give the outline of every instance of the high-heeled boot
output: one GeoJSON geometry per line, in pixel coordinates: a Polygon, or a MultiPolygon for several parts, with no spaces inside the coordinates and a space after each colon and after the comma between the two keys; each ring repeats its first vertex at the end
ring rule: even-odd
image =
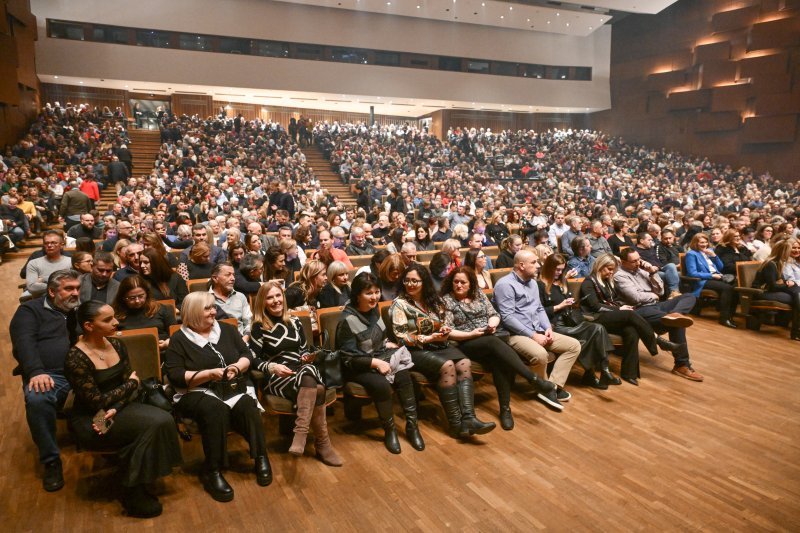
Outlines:
{"type": "Polygon", "coordinates": [[[467,426],[472,434],[485,434],[495,429],[496,425],[494,422],[483,422],[476,418],[474,407],[474,382],[470,377],[457,382],[458,393],[462,416],[462,425],[467,426]]]}
{"type": "Polygon", "coordinates": [[[316,400],[317,392],[316,387],[300,387],[296,401],[297,407],[297,415],[295,423],[293,440],[288,452],[293,455],[299,456],[303,455],[307,439],[309,427],[316,400]]]}
{"type": "Polygon", "coordinates": [[[396,391],[398,398],[404,411],[406,420],[405,431],[406,437],[414,449],[418,451],[424,450],[425,444],[418,427],[418,418],[417,405],[414,388],[412,382],[398,388],[396,391]]]}
{"type": "Polygon", "coordinates": [[[444,410],[448,423],[448,434],[454,438],[464,438],[469,437],[472,433],[468,427],[462,422],[462,410],[459,401],[458,390],[456,386],[450,386],[448,387],[439,387],[438,392],[441,404],[444,410]]]}
{"type": "Polygon", "coordinates": [[[391,398],[388,400],[376,402],[376,407],[384,432],[384,444],[387,450],[394,454],[401,454],[401,448],[393,416],[393,406],[391,398]]]}
{"type": "Polygon", "coordinates": [[[314,406],[311,422],[312,431],[314,431],[316,456],[326,465],[339,467],[343,465],[343,461],[332,446],[327,429],[326,412],[326,405],[314,406]]]}

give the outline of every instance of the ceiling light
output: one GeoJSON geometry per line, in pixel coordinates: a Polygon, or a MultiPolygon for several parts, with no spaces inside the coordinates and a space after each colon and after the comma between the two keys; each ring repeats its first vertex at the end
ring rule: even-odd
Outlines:
{"type": "Polygon", "coordinates": [[[589,26],[589,30],[592,30],[593,29],[592,26],[589,26]]]}
{"type": "Polygon", "coordinates": [[[79,84],[83,84],[83,81],[79,81],[79,84]]]}
{"type": "Polygon", "coordinates": [[[560,13],[558,12],[557,11],[556,16],[560,16],[560,13]]]}
{"type": "Polygon", "coordinates": [[[54,79],[58,79],[59,77],[58,76],[54,76],[54,79]]]}
{"type": "Polygon", "coordinates": [[[391,2],[387,2],[387,6],[390,6],[391,4],[391,2]]]}
{"type": "Polygon", "coordinates": [[[502,19],[504,19],[504,16],[502,15],[499,17],[502,19]]]}
{"type": "Polygon", "coordinates": [[[570,24],[568,23],[566,23],[566,25],[568,28],[570,24]]]}
{"type": "Polygon", "coordinates": [[[420,5],[417,5],[416,8],[419,9],[420,9],[420,5]]]}
{"type": "Polygon", "coordinates": [[[550,22],[548,19],[547,24],[551,24],[551,20],[550,22]]]}
{"type": "Polygon", "coordinates": [[[513,6],[509,6],[509,10],[512,11],[513,11],[513,6]]]}

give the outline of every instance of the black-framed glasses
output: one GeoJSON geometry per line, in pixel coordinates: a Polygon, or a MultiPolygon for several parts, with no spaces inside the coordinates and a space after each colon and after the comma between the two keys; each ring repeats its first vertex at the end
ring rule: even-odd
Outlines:
{"type": "Polygon", "coordinates": [[[404,279],[403,282],[404,285],[409,285],[414,286],[422,284],[422,280],[416,279],[404,279]]]}

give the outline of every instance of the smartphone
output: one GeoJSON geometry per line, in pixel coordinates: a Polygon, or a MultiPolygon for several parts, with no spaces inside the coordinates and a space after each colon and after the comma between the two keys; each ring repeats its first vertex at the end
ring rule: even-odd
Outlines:
{"type": "Polygon", "coordinates": [[[104,409],[100,409],[93,417],[93,424],[97,427],[100,434],[102,435],[108,432],[108,431],[113,424],[113,420],[105,418],[107,413],[104,409]]]}

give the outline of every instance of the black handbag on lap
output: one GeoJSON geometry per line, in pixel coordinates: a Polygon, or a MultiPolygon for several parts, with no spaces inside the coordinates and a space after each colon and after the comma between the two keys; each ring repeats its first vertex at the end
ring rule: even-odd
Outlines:
{"type": "Polygon", "coordinates": [[[341,350],[321,350],[316,353],[315,364],[319,370],[326,388],[341,388],[344,384],[341,367],[341,350]]]}

